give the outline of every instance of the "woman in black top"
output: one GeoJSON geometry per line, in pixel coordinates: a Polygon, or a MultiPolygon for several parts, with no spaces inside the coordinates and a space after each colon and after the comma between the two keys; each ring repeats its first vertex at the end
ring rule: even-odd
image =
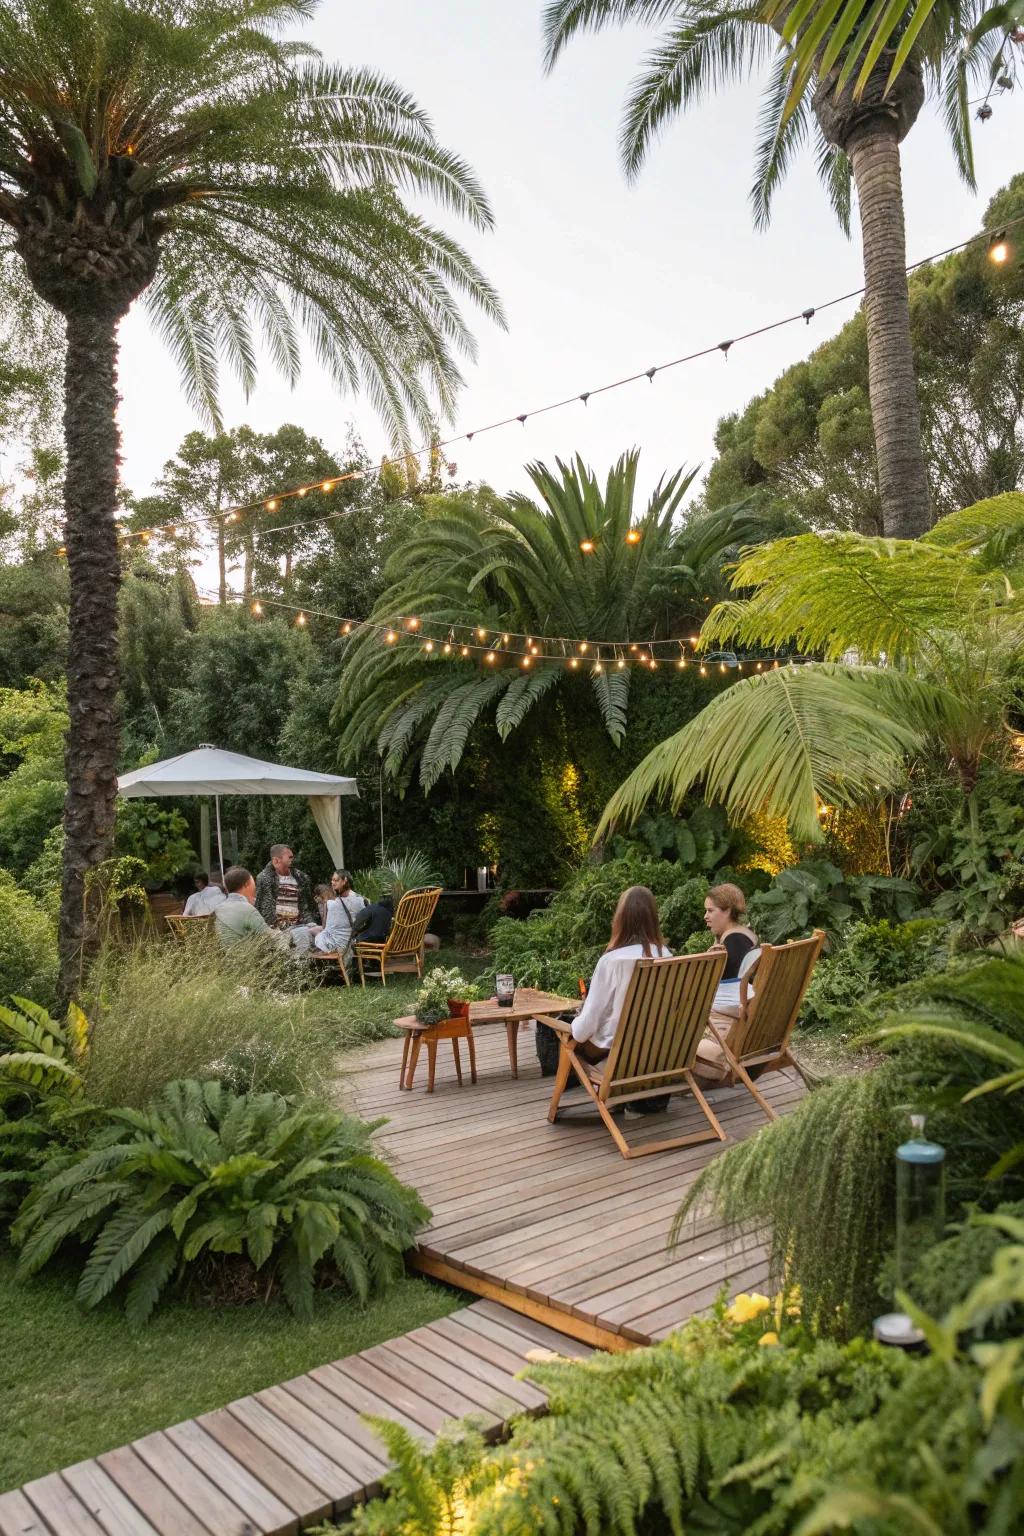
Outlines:
{"type": "Polygon", "coordinates": [[[726,965],[713,1005],[715,1013],[724,1012],[738,1018],[740,973],[743,961],[758,944],[757,937],[745,922],[746,908],[744,894],[737,885],[726,883],[712,887],[705,900],[705,922],[716,942],[714,947],[723,947],[726,952],[726,965]]]}

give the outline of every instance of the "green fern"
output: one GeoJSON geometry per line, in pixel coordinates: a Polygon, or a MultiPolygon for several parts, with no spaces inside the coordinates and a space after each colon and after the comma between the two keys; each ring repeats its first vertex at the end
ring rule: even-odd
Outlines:
{"type": "Polygon", "coordinates": [[[372,1126],[337,1113],[294,1106],[277,1094],[237,1095],[220,1083],[172,1082],[149,1112],[111,1111],[89,1147],[32,1188],[12,1228],[21,1274],[35,1273],[72,1237],[90,1249],[77,1292],[83,1305],[94,1306],[124,1283],[129,1320],[136,1326],[147,1319],[167,1285],[199,1261],[226,1255],[241,1257],[253,1272],[268,1271],[268,1288],[278,1284],[296,1313],[310,1315],[317,1276],[330,1264],[361,1300],[400,1274],[403,1254],[428,1214],[416,1195],[371,1154],[372,1126]]]}

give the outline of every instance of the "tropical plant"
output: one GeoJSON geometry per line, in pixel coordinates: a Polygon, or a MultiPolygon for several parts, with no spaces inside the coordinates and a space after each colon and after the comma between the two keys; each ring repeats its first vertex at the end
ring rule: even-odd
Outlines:
{"type": "Polygon", "coordinates": [[[1007,714],[1013,696],[1024,609],[1010,577],[1017,543],[1024,534],[1024,493],[1007,493],[943,518],[923,540],[886,540],[845,533],[797,535],[745,553],[732,571],[732,587],[746,596],[717,605],[702,630],[701,644],[713,646],[727,638],[773,648],[792,644],[824,661],[763,671],[736,682],[676,734],[660,744],[626,780],[607,805],[597,836],[620,821],[634,821],[652,797],[667,796],[676,807],[699,779],[706,795],[740,818],[762,812],[785,817],[796,840],[821,841],[821,807],[877,803],[884,793],[907,790],[909,761],[929,752],[951,766],[963,794],[971,794],[986,758],[1011,758],[1007,714]]]}
{"type": "Polygon", "coordinates": [[[401,1274],[403,1253],[428,1215],[419,1198],[371,1154],[371,1134],[376,1127],[335,1112],[294,1105],[278,1094],[236,1094],[221,1083],[185,1081],[171,1083],[148,1111],[114,1110],[85,1153],[33,1188],[11,1229],[23,1276],[37,1272],[71,1238],[90,1249],[76,1294],[83,1305],[96,1306],[124,1282],[126,1314],[134,1327],[145,1322],[170,1282],[181,1282],[193,1266],[223,1267],[233,1259],[268,1291],[279,1286],[296,1314],[311,1314],[315,1283],[329,1267],[362,1300],[401,1274]]]}
{"type": "Polygon", "coordinates": [[[359,1509],[345,1529],[367,1536],[516,1536],[528,1530],[557,1536],[635,1536],[641,1532],[707,1531],[786,1536],[854,1529],[903,1536],[966,1536],[1012,1530],[1024,1513],[1024,1484],[1018,1464],[1024,1445],[1019,1409],[1024,1363],[1020,1337],[976,1344],[971,1339],[1024,1298],[1024,1223],[1005,1217],[1004,1240],[986,1273],[941,1320],[917,1313],[931,1345],[932,1354],[921,1359],[859,1339],[843,1346],[820,1338],[790,1314],[801,1311],[788,1297],[740,1296],[653,1348],[577,1362],[555,1361],[532,1366],[528,1374],[548,1391],[548,1412],[540,1418],[519,1415],[506,1443],[489,1447],[471,1425],[454,1426],[427,1452],[403,1426],[373,1420],[393,1459],[384,1497],[359,1509]]]}
{"type": "Polygon", "coordinates": [[[920,904],[919,892],[909,881],[878,875],[845,876],[840,869],[826,860],[809,858],[779,872],[768,891],[757,894],[749,905],[749,921],[761,940],[775,944],[806,935],[815,928],[823,928],[832,943],[856,917],[893,915],[898,921],[905,922],[920,904]]]}
{"type": "Polygon", "coordinates": [[[867,1324],[880,1308],[880,1275],[895,1236],[895,1148],[907,1136],[910,1109],[927,1113],[930,1137],[956,1151],[949,1164],[948,1192],[953,1220],[961,1219],[971,1206],[1018,1199],[1024,1194],[1018,1108],[1008,1075],[1024,1061],[1024,960],[992,959],[962,975],[929,977],[869,1038],[888,1052],[881,1063],[866,1073],[842,1077],[811,1092],[795,1110],[724,1153],[700,1173],[676,1217],[675,1232],[680,1234],[693,1213],[713,1211],[727,1224],[753,1223],[765,1230],[774,1272],[800,1286],[807,1315],[824,1331],[845,1335],[867,1324]],[[992,1080],[993,1061],[1002,1071],[992,1080]]]}
{"type": "Polygon", "coordinates": [[[15,1097],[40,1097],[54,1092],[72,1097],[82,1094],[81,1064],[86,1050],[89,1030],[83,1013],[72,1004],[66,1027],[51,1017],[44,1008],[23,997],[14,996],[11,1007],[0,1007],[0,1071],[0,1103],[15,1097]]]}
{"type": "Polygon", "coordinates": [[[74,728],[68,743],[65,862],[60,945],[64,990],[72,986],[86,932],[82,898],[85,873],[111,851],[118,742],[116,698],[118,585],[116,376],[118,323],[140,294],[182,368],[187,395],[215,421],[219,362],[224,356],[247,390],[255,384],[258,335],[289,380],[299,375],[301,329],[340,388],[364,388],[399,442],[407,442],[409,420],[425,431],[450,410],[460,378],[455,357],[473,348],[456,296],[466,296],[500,320],[498,298],[463,250],[404,203],[405,193],[432,195],[482,228],[492,221],[487,203],[469,168],[440,145],[425,114],[407,94],[371,71],[329,67],[310,46],[280,37],[282,27],[313,15],[317,0],[234,0],[219,6],[179,0],[4,0],[0,14],[0,220],[38,298],[64,316],[65,328],[66,548],[71,588],[68,688],[74,728]]]}
{"type": "Polygon", "coordinates": [[[449,1001],[471,1002],[480,998],[480,988],[466,980],[458,968],[433,967],[426,975],[415,996],[414,1007],[415,1016],[422,1024],[429,1025],[437,1023],[449,1017],[450,1012],[449,1001]]]}
{"type": "Polygon", "coordinates": [[[925,102],[926,84],[940,98],[958,169],[969,185],[975,185],[966,85],[998,50],[984,39],[966,60],[960,51],[983,8],[981,4],[921,6],[921,22],[907,32],[903,70],[891,77],[892,54],[868,50],[856,92],[846,76],[862,57],[864,33],[880,15],[904,11],[899,4],[869,10],[863,20],[854,0],[844,7],[860,31],[834,26],[838,1],[736,6],[721,0],[549,0],[544,13],[546,60],[550,69],[576,33],[632,22],[665,27],[627,101],[620,141],[623,164],[629,177],[637,175],[655,138],[668,122],[714,90],[766,64],[771,71],[761,118],[752,201],[757,224],[768,223],[773,195],[795,152],[812,135],[819,173],[844,230],[850,229],[851,181],[855,184],[863,240],[870,394],[884,532],[892,536],[915,537],[929,528],[931,514],[911,345],[900,147],[925,102]],[[807,53],[800,60],[786,40],[798,31],[807,39],[807,53]]]}
{"type": "Polygon", "coordinates": [[[630,669],[616,666],[632,641],[673,636],[672,619],[691,623],[709,565],[727,546],[761,537],[766,527],[746,503],[679,526],[680,505],[695,473],[680,470],[658,483],[642,515],[635,516],[634,499],[638,452],[621,456],[602,487],[581,459],[552,471],[538,462],[526,467],[541,502],[517,494],[499,502],[490,492],[437,499],[433,511],[388,562],[389,582],[366,626],[351,641],[333,717],[341,732],[339,755],[351,757],[375,744],[389,776],[406,783],[410,758],[418,757],[420,782],[426,790],[459,764],[473,725],[490,709],[504,741],[551,690],[581,667],[589,674],[604,726],[618,745],[626,732],[630,669]],[[509,654],[488,647],[506,632],[510,636],[509,654]],[[532,641],[555,631],[563,638],[554,644],[532,641]],[[395,642],[381,645],[381,627],[386,624],[395,642]]]}
{"type": "Polygon", "coordinates": [[[442,883],[427,856],[416,850],[390,852],[384,849],[380,864],[355,876],[355,889],[369,900],[374,901],[387,897],[396,905],[407,891],[442,883]]]}
{"type": "Polygon", "coordinates": [[[950,964],[949,928],[936,918],[924,917],[896,923],[886,919],[854,922],[846,929],[841,942],[832,952],[820,958],[802,1004],[800,1022],[803,1029],[825,1028],[835,1025],[846,1034],[866,1028],[868,1011],[874,1019],[887,1010],[886,995],[894,988],[938,974],[950,964]]]}
{"type": "Polygon", "coordinates": [[[188,824],[181,811],[165,809],[149,800],[126,801],[118,807],[116,846],[120,856],[137,859],[144,868],[144,883],[151,888],[158,888],[195,863],[196,856],[188,839],[188,824]]]}

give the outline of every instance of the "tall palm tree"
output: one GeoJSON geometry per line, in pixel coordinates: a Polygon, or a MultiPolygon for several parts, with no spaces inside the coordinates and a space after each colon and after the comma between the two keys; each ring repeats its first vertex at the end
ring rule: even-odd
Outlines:
{"type": "MultiPolygon", "coordinates": [[[[630,22],[665,25],[664,34],[648,57],[627,101],[620,140],[623,164],[630,178],[638,174],[654,138],[676,114],[694,105],[710,91],[766,66],[768,73],[752,197],[757,224],[767,223],[773,193],[795,153],[813,131],[820,174],[844,229],[850,226],[851,177],[856,187],[863,244],[870,397],[884,529],[889,536],[916,537],[930,527],[931,517],[910,336],[900,144],[920,114],[928,86],[940,96],[959,171],[974,186],[967,84],[969,71],[980,71],[998,45],[981,38],[969,61],[961,59],[962,47],[983,8],[979,0],[941,0],[930,8],[897,75],[890,79],[893,51],[881,50],[863,80],[849,79],[843,66],[862,57],[862,35],[831,36],[827,22],[838,1],[783,0],[550,0],[544,15],[547,66],[551,68],[575,33],[630,22]],[[783,34],[794,30],[808,42],[798,57],[783,34]]],[[[883,6],[863,7],[853,0],[848,6],[876,19],[883,6]]]]}
{"type": "Polygon", "coordinates": [[[143,293],[152,320],[179,361],[190,400],[215,421],[219,361],[225,357],[247,390],[254,383],[260,342],[291,381],[298,377],[302,332],[340,388],[365,390],[399,442],[450,408],[460,380],[455,356],[473,349],[457,298],[466,296],[500,320],[497,296],[458,244],[404,205],[404,193],[429,194],[482,228],[492,221],[486,199],[468,167],[439,144],[424,113],[407,94],[374,73],[330,67],[308,46],[281,38],[282,27],[311,17],[316,0],[0,0],[0,226],[38,296],[62,315],[65,327],[66,548],[71,585],[66,831],[60,934],[63,981],[68,986],[86,935],[83,902],[86,874],[111,851],[118,742],[116,613],[120,566],[114,514],[118,455],[117,324],[143,293]]]}
{"type": "Polygon", "coordinates": [[[540,504],[527,497],[447,497],[388,565],[390,581],[365,628],[350,643],[334,716],[342,732],[338,755],[348,760],[375,744],[394,778],[418,755],[421,787],[428,789],[459,764],[473,725],[493,706],[498,733],[505,739],[552,689],[581,671],[589,676],[605,727],[616,744],[625,736],[629,694],[629,668],[615,665],[633,641],[673,636],[673,621],[698,610],[709,562],[727,546],[760,536],[763,525],[743,504],[678,527],[676,517],[695,472],[678,471],[658,484],[641,516],[633,518],[638,453],[634,450],[618,459],[602,487],[584,463],[528,466],[540,504]],[[564,636],[564,643],[527,648],[527,636],[564,636]],[[485,636],[497,643],[510,631],[510,646],[497,648],[489,665],[485,636]],[[394,645],[381,642],[383,625],[393,625],[394,645]]]}
{"type": "Polygon", "coordinates": [[[1008,492],[941,519],[922,540],[898,541],[847,533],[797,535],[745,553],[732,572],[733,587],[746,596],[717,605],[701,632],[704,645],[730,640],[769,648],[793,645],[824,660],[760,673],[733,685],[640,763],[608,803],[596,835],[637,818],[651,798],[667,797],[677,806],[695,783],[739,818],[761,810],[786,818],[796,841],[820,839],[820,803],[844,806],[877,803],[882,791],[899,791],[909,784],[908,759],[919,757],[949,765],[965,795],[970,795],[985,757],[1011,758],[1007,715],[1016,693],[1016,672],[1024,631],[1024,601],[1019,588],[1019,559],[1024,540],[1024,493],[1008,492]]]}

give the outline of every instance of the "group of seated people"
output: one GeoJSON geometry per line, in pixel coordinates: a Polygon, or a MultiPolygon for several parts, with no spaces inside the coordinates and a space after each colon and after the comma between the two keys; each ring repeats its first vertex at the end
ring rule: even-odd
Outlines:
{"type": "Polygon", "coordinates": [[[387,895],[372,904],[354,890],[349,872],[340,869],[333,872],[330,886],[317,886],[315,894],[308,876],[295,866],[293,850],[283,843],[271,847],[269,862],[255,878],[245,866],[233,865],[223,875],[223,888],[204,873],[196,875],[196,892],[186,901],[183,917],[213,916],[217,937],[224,948],[260,935],[281,949],[307,956],[313,950],[347,959],[356,940],[383,943],[389,934],[394,905],[387,895]]]}
{"type": "MultiPolygon", "coordinates": [[[[595,968],[582,1008],[569,1020],[578,1055],[594,1064],[609,1056],[636,962],[642,958],[669,958],[672,952],[665,943],[655,897],[648,887],[633,886],[622,893],[614,913],[610,939],[595,968]]],[[[704,921],[715,941],[711,947],[725,950],[726,964],[712,1004],[709,1021],[727,1030],[740,1018],[741,986],[760,954],[756,933],[745,923],[746,903],[742,889],[729,882],[711,887],[704,903],[704,921]]],[[[723,1075],[724,1054],[712,1037],[700,1046],[701,1065],[695,1076],[710,1086],[723,1075]]],[[[537,1049],[543,1074],[552,1076],[557,1068],[558,1039],[554,1030],[538,1024],[537,1049]]],[[[636,1103],[635,1113],[652,1113],[664,1108],[669,1099],[658,1097],[636,1103]]]]}

